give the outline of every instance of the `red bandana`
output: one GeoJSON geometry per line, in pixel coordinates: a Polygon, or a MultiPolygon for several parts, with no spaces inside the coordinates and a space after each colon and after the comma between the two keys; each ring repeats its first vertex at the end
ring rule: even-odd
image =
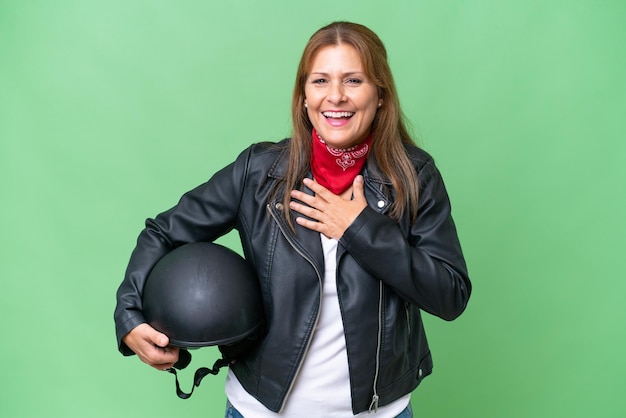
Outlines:
{"type": "Polygon", "coordinates": [[[314,179],[323,186],[335,194],[340,194],[349,188],[352,184],[354,179],[360,172],[366,161],[368,153],[371,147],[371,134],[359,144],[346,149],[341,149],[332,147],[326,144],[322,138],[318,135],[315,129],[313,129],[312,136],[312,144],[311,167],[314,179]]]}

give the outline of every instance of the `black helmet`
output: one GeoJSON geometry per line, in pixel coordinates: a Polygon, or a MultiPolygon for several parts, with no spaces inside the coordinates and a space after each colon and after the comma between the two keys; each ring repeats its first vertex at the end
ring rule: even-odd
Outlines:
{"type": "MultiPolygon", "coordinates": [[[[214,243],[200,242],[183,245],[168,253],[159,260],[150,273],[143,292],[143,313],[146,320],[152,327],[168,336],[171,345],[182,348],[179,362],[174,366],[181,370],[192,360],[186,348],[218,346],[224,358],[218,360],[212,369],[202,368],[196,372],[194,388],[207,373],[215,374],[248,349],[259,339],[264,329],[264,318],[258,279],[254,270],[246,260],[230,249],[214,243]]],[[[177,382],[177,392],[182,399],[192,395],[181,392],[177,382]]],[[[175,370],[169,369],[171,373],[176,374],[175,370]]]]}

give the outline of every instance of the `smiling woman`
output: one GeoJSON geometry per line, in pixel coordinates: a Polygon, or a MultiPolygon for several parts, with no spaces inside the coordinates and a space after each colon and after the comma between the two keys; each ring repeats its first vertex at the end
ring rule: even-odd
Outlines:
{"type": "Polygon", "coordinates": [[[310,74],[305,89],[305,105],[309,119],[319,135],[330,146],[337,148],[347,148],[360,143],[369,135],[372,123],[377,110],[383,102],[379,99],[377,86],[371,82],[365,73],[359,56],[356,50],[350,45],[341,44],[334,46],[327,46],[317,52],[311,66],[310,74]]]}
{"type": "MultiPolygon", "coordinates": [[[[337,22],[321,29],[314,34],[306,45],[298,67],[292,101],[293,139],[290,144],[289,161],[285,184],[287,188],[296,188],[308,170],[314,142],[311,138],[311,132],[321,131],[320,138],[338,148],[345,148],[362,141],[370,135],[372,139],[371,154],[396,193],[396,199],[392,202],[389,215],[398,220],[406,210],[414,220],[418,206],[418,186],[414,166],[409,160],[404,144],[415,145],[406,129],[393,77],[387,59],[387,51],[379,37],[365,26],[346,22],[337,22]],[[339,114],[333,110],[347,111],[348,119],[336,120],[339,114]],[[331,144],[337,139],[341,141],[336,145],[331,144]],[[358,116],[355,107],[358,103],[358,116]]],[[[283,199],[284,208],[288,207],[289,195],[283,199]]],[[[341,172],[335,171],[335,176],[341,176],[341,172]]],[[[289,224],[290,220],[285,212],[285,218],[289,224]]]]}
{"type": "Polygon", "coordinates": [[[276,143],[252,144],[232,163],[217,173],[207,182],[184,194],[176,206],[145,222],[119,291],[115,317],[119,349],[126,355],[137,353],[142,361],[160,370],[174,366],[183,347],[173,347],[168,337],[148,325],[142,312],[141,294],[150,271],[164,255],[190,242],[212,242],[231,229],[238,230],[245,256],[257,273],[267,326],[266,333],[231,363],[226,381],[227,417],[276,417],[330,417],[374,416],[381,418],[411,417],[410,394],[432,370],[432,360],[421,316],[422,310],[447,320],[455,319],[465,310],[472,290],[443,181],[430,155],[415,145],[405,129],[384,46],[377,35],[363,25],[338,21],[317,31],[307,43],[299,65],[292,102],[293,137],[276,143]]]}

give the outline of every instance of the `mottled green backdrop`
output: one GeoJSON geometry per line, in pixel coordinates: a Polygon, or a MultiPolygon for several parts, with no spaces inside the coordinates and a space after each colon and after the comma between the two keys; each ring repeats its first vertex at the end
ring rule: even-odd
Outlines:
{"type": "MultiPolygon", "coordinates": [[[[252,142],[288,137],[290,95],[298,58],[311,32],[332,20],[345,19],[367,24],[385,40],[405,111],[422,146],[434,155],[446,180],[475,290],[467,312],[454,323],[426,317],[436,370],[412,396],[416,418],[626,417],[626,334],[624,253],[626,249],[626,3],[620,0],[486,1],[320,1],[0,0],[0,417],[221,417],[224,409],[223,376],[209,376],[189,401],[176,398],[173,377],[117,353],[112,319],[114,295],[144,219],[172,206],[182,193],[205,180],[252,142]]],[[[193,366],[211,365],[217,352],[205,349],[195,351],[193,366]]],[[[181,373],[183,389],[189,388],[191,369],[181,373]]],[[[222,241],[238,250],[234,235],[222,241]]]]}

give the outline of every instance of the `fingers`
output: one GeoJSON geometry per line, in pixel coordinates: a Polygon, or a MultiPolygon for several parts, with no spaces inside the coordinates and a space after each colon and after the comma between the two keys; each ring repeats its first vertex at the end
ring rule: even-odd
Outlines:
{"type": "Polygon", "coordinates": [[[303,184],[313,191],[315,195],[327,200],[335,195],[327,189],[315,181],[308,178],[303,178],[303,184]]]}
{"type": "Polygon", "coordinates": [[[337,197],[325,188],[314,181],[307,178],[305,178],[303,182],[306,186],[314,192],[314,195],[311,195],[298,190],[291,190],[291,196],[296,199],[304,203],[309,206],[319,209],[333,197],[337,197]]]}
{"type": "Polygon", "coordinates": [[[364,183],[363,176],[361,175],[357,175],[354,180],[353,183],[353,199],[356,200],[365,200],[364,189],[364,183]]]}
{"type": "Polygon", "coordinates": [[[306,178],[302,182],[316,195],[312,195],[293,189],[290,194],[293,199],[289,205],[290,209],[300,214],[295,220],[298,224],[307,228],[321,233],[332,238],[339,239],[348,227],[367,205],[364,193],[364,181],[363,176],[359,175],[354,178],[352,189],[352,200],[345,196],[336,195],[313,180],[306,178]]]}
{"type": "Polygon", "coordinates": [[[309,199],[302,199],[295,197],[299,200],[301,200],[308,205],[301,204],[295,201],[291,201],[289,205],[291,209],[301,214],[313,219],[320,220],[322,213],[321,211],[312,206],[314,202],[305,202],[309,199]]]}
{"type": "Polygon", "coordinates": [[[324,217],[324,213],[310,206],[309,206],[292,201],[289,204],[291,209],[306,217],[297,216],[295,220],[298,224],[307,228],[318,232],[325,233],[327,228],[327,227],[322,221],[324,217]]]}
{"type": "Polygon", "coordinates": [[[178,359],[179,351],[178,347],[169,347],[169,338],[164,334],[157,331],[149,325],[146,334],[148,345],[147,343],[144,349],[144,356],[142,360],[151,366],[160,370],[163,370],[172,367],[178,359]]]}
{"type": "Polygon", "coordinates": [[[150,332],[149,337],[152,342],[155,346],[162,347],[167,347],[169,343],[169,339],[166,335],[155,330],[154,328],[150,327],[150,332]]]}
{"type": "MultiPolygon", "coordinates": [[[[305,178],[302,182],[315,193],[314,196],[297,190],[291,190],[291,197],[298,201],[290,201],[290,207],[291,209],[303,215],[315,220],[320,221],[328,201],[324,196],[325,192],[330,193],[328,190],[311,179],[305,178]]],[[[310,225],[310,222],[300,223],[303,224],[310,225]]]]}
{"type": "Polygon", "coordinates": [[[160,370],[166,370],[172,367],[178,361],[180,350],[178,347],[156,347],[155,345],[153,353],[148,353],[147,361],[143,361],[145,362],[154,368],[160,370]]]}
{"type": "Polygon", "coordinates": [[[179,351],[177,347],[169,347],[169,338],[165,335],[157,331],[149,325],[145,323],[139,325],[129,332],[123,339],[124,343],[134,352],[136,353],[140,360],[154,368],[162,370],[172,367],[178,359],[179,351]]]}

